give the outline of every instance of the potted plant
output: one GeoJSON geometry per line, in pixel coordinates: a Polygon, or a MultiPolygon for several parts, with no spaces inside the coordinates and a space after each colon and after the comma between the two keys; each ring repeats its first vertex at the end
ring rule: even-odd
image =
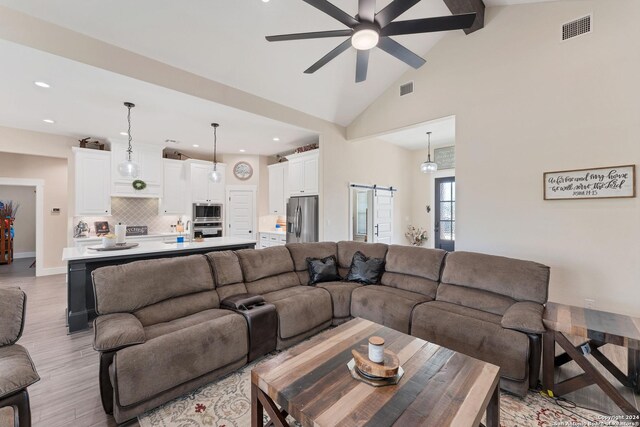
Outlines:
{"type": "Polygon", "coordinates": [[[410,225],[407,232],[405,233],[405,237],[409,240],[410,244],[414,246],[422,246],[428,239],[427,231],[421,227],[417,227],[410,225]]]}

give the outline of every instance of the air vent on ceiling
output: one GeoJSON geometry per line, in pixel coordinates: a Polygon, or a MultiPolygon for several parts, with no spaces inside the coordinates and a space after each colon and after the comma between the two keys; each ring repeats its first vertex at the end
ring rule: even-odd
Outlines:
{"type": "Polygon", "coordinates": [[[563,41],[582,35],[592,32],[592,15],[588,15],[564,24],[563,23],[562,30],[562,41],[563,41]]]}
{"type": "Polygon", "coordinates": [[[400,96],[408,95],[414,91],[414,84],[413,82],[409,82],[400,86],[400,96]]]}

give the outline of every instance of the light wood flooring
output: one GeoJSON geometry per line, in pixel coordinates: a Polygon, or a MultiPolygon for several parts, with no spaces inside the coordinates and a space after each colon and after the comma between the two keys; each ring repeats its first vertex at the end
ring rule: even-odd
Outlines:
{"type": "MultiPolygon", "coordinates": [[[[29,277],[12,277],[8,275],[0,275],[0,287],[19,286],[27,293],[27,316],[24,334],[19,343],[29,350],[42,380],[29,388],[34,427],[51,427],[72,426],[76,427],[115,426],[113,419],[104,414],[100,401],[98,385],[98,354],[92,348],[93,330],[67,335],[65,324],[66,292],[65,275],[59,275],[39,278],[29,277]]],[[[566,396],[580,405],[598,409],[611,414],[622,413],[595,385],[566,396]]],[[[621,349],[613,346],[605,346],[603,352],[612,357],[623,371],[626,371],[626,360],[621,349]]],[[[623,392],[625,397],[638,407],[640,398],[613,380],[623,392]]],[[[579,371],[574,362],[564,366],[558,375],[565,376],[569,373],[579,371]]]]}

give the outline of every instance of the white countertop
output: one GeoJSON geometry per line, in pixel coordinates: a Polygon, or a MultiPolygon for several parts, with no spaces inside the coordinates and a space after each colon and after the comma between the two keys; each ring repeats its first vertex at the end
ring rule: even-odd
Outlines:
{"type": "MultiPolygon", "coordinates": [[[[174,232],[167,232],[165,233],[156,233],[138,236],[127,236],[126,239],[135,241],[140,240],[144,240],[150,238],[167,237],[176,236],[176,237],[180,235],[180,233],[174,232]]],[[[101,236],[92,235],[87,237],[73,238],[73,241],[77,243],[84,242],[101,242],[102,238],[101,236]]]]}
{"type": "Polygon", "coordinates": [[[261,230],[258,232],[266,234],[273,234],[284,235],[287,233],[284,231],[266,230],[261,230]]]}
{"type": "Polygon", "coordinates": [[[213,248],[232,245],[255,244],[255,240],[246,239],[234,237],[219,237],[215,238],[209,238],[202,242],[169,243],[159,242],[138,242],[139,246],[129,249],[113,251],[98,251],[92,250],[87,247],[68,247],[63,249],[62,261],[67,261],[104,258],[122,256],[169,252],[179,250],[213,248]]]}

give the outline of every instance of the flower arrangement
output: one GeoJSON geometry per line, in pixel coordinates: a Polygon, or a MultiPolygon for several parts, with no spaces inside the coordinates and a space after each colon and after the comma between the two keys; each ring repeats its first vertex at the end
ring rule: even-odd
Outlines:
{"type": "Polygon", "coordinates": [[[405,234],[405,236],[413,246],[422,246],[424,242],[428,240],[427,230],[420,227],[416,227],[411,225],[408,226],[408,230],[405,234]]]}
{"type": "Polygon", "coordinates": [[[17,202],[14,206],[14,201],[0,201],[0,218],[7,218],[14,219],[17,213],[20,206],[17,202]]]}

